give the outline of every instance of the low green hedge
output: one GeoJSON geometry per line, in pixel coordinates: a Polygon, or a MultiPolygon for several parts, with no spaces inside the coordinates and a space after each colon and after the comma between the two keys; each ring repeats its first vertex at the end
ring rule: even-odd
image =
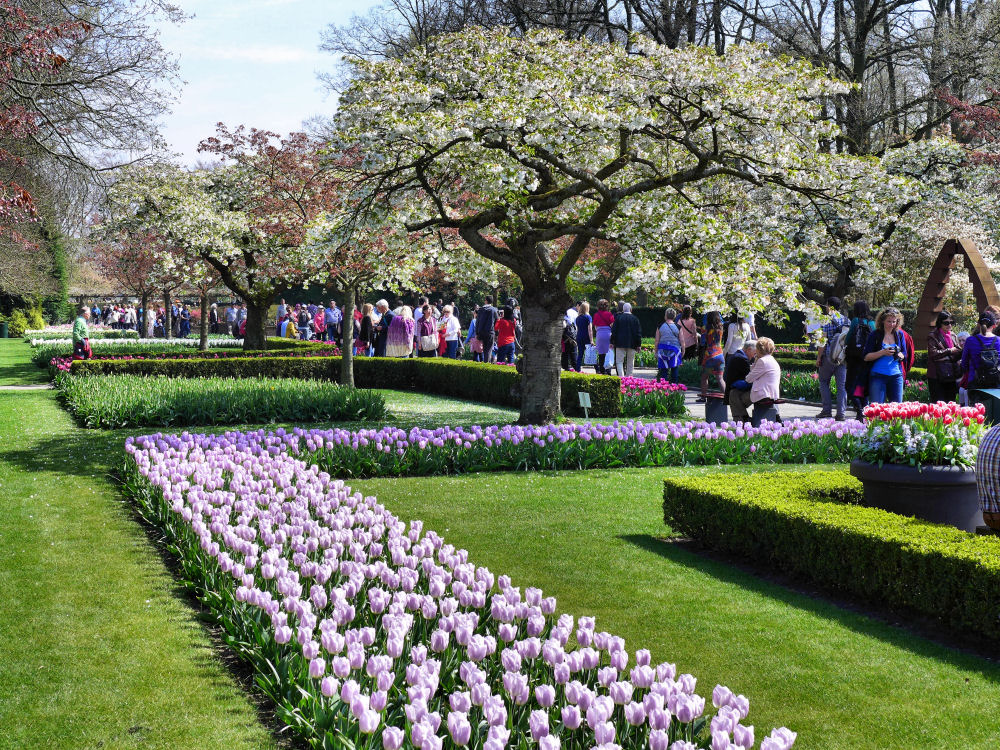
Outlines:
{"type": "Polygon", "coordinates": [[[73,376],[64,373],[57,378],[57,386],[68,411],[86,427],[120,428],[124,427],[249,424],[269,422],[359,421],[376,422],[386,419],[387,412],[383,395],[369,390],[346,388],[330,382],[283,379],[186,378],[146,377],[134,375],[90,376],[73,376]]]}
{"type": "MultiPolygon", "coordinates": [[[[804,350],[795,352],[785,351],[776,354],[776,358],[780,361],[786,360],[790,361],[811,363],[815,368],[815,364],[817,352],[813,351],[804,350]]],[[[927,351],[919,349],[915,351],[915,359],[914,363],[915,367],[926,368],[927,362],[927,351]]]]}
{"type": "MultiPolygon", "coordinates": [[[[520,404],[520,376],[513,367],[439,358],[376,358],[360,357],[353,360],[356,387],[413,390],[493,404],[516,407],[520,404]]],[[[294,358],[290,357],[246,358],[235,357],[223,359],[77,361],[72,364],[72,374],[116,374],[165,375],[173,377],[198,377],[221,376],[240,378],[268,377],[337,380],[340,374],[341,357],[294,358]]],[[[598,417],[619,417],[621,409],[620,381],[613,377],[563,372],[561,408],[564,414],[580,414],[577,392],[585,391],[591,394],[590,416],[598,417]]]]}
{"type": "Polygon", "coordinates": [[[917,612],[956,628],[972,631],[995,640],[1000,639],[1000,539],[977,536],[960,530],[853,504],[862,498],[862,485],[843,469],[805,472],[775,468],[764,474],[700,476],[665,480],[664,519],[674,530],[694,538],[707,547],[773,567],[839,592],[844,592],[896,608],[917,612]]]}

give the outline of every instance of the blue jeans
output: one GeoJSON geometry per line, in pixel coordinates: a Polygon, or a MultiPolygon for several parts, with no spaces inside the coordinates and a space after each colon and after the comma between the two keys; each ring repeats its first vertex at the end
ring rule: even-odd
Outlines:
{"type": "Polygon", "coordinates": [[[446,341],[446,346],[445,357],[455,359],[457,358],[458,344],[458,340],[454,340],[450,341],[446,341]]]}
{"type": "Polygon", "coordinates": [[[508,344],[503,346],[499,347],[497,357],[497,362],[512,364],[514,360],[514,344],[508,344]]]}
{"type": "Polygon", "coordinates": [[[902,374],[890,376],[872,373],[869,380],[869,403],[898,403],[903,401],[903,378],[902,374]]]}
{"type": "Polygon", "coordinates": [[[828,415],[832,414],[832,394],[830,384],[832,378],[836,381],[837,396],[836,413],[837,417],[845,416],[847,401],[846,372],[846,363],[836,365],[824,354],[818,373],[819,388],[821,395],[822,408],[821,414],[828,415]]]}
{"type": "Polygon", "coordinates": [[[577,338],[577,344],[578,348],[576,368],[577,372],[582,372],[582,368],[584,365],[583,361],[585,356],[586,348],[589,345],[593,343],[586,339],[577,338]]]}

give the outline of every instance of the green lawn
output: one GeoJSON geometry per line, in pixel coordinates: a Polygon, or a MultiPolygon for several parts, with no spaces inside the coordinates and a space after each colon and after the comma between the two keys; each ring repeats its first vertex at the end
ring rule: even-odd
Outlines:
{"type": "MultiPolygon", "coordinates": [[[[671,469],[600,472],[471,475],[357,482],[355,487],[376,496],[404,519],[419,518],[499,573],[510,573],[519,585],[538,585],[559,598],[560,610],[597,616],[600,627],[624,635],[632,649],[644,647],[698,676],[702,696],[720,681],[750,697],[758,738],[782,723],[801,733],[796,748],[987,748],[1000,744],[1000,666],[760,580],[729,565],[712,562],[664,540],[661,505],[662,479],[671,469]]],[[[229,748],[273,746],[274,740],[220,660],[184,596],[105,475],[121,459],[124,437],[144,431],[83,430],[75,426],[50,391],[0,393],[0,588],[6,599],[0,614],[0,747],[116,747],[229,748]]],[[[385,391],[393,422],[401,426],[506,422],[516,418],[516,411],[420,394],[385,391]]],[[[26,344],[0,341],[0,374],[13,380],[43,372],[30,366],[26,344]]]]}
{"type": "MultiPolygon", "coordinates": [[[[217,656],[207,635],[160,557],[106,478],[111,456],[120,448],[120,441],[77,428],[57,404],[53,391],[0,392],[0,588],[4,599],[0,615],[0,748],[267,748],[276,744],[249,700],[217,656]]],[[[4,342],[0,355],[9,367],[12,358],[3,356],[18,342],[4,342]]]]}
{"type": "MultiPolygon", "coordinates": [[[[661,508],[662,478],[671,471],[706,471],[702,469],[638,469],[634,470],[485,475],[360,481],[352,486],[377,498],[403,519],[422,519],[450,542],[469,550],[472,561],[511,575],[518,586],[536,585],[558,598],[560,611],[597,616],[598,628],[624,635],[629,648],[650,647],[656,660],[669,660],[699,678],[699,693],[707,696],[720,681],[751,698],[750,718],[759,739],[774,726],[786,725],[800,733],[795,747],[827,750],[869,748],[989,748],[1000,742],[1000,665],[935,644],[911,633],[760,580],[729,565],[710,561],[666,540],[661,508]]],[[[764,481],[781,481],[772,473],[764,481]]]]}
{"type": "Polygon", "coordinates": [[[36,367],[30,360],[32,348],[21,339],[0,339],[0,386],[9,385],[23,385],[43,383],[48,381],[47,370],[36,367]]]}

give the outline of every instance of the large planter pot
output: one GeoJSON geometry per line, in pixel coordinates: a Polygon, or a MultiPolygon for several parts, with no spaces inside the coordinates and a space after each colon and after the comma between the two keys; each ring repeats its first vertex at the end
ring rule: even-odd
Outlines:
{"type": "Polygon", "coordinates": [[[932,522],[950,525],[973,533],[982,522],[982,512],[979,504],[975,470],[946,466],[924,466],[919,468],[896,464],[877,464],[856,460],[850,464],[850,473],[864,484],[864,505],[932,522]]]}

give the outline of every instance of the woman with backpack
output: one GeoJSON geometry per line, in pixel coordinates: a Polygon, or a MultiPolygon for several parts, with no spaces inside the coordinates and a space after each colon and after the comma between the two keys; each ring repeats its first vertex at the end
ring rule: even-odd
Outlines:
{"type": "Polygon", "coordinates": [[[964,373],[960,385],[964,388],[984,387],[989,388],[1000,386],[1000,340],[993,331],[997,325],[997,319],[990,311],[985,311],[979,315],[977,332],[966,340],[962,351],[961,364],[964,373]]]}
{"type": "Polygon", "coordinates": [[[928,354],[927,373],[930,400],[933,404],[938,401],[954,402],[958,394],[958,385],[963,347],[953,332],[954,319],[948,311],[943,311],[937,316],[936,326],[928,336],[927,347],[928,354]]]}
{"type": "Polygon", "coordinates": [[[867,339],[864,360],[868,367],[868,394],[870,403],[902,402],[904,377],[903,364],[908,358],[906,343],[901,331],[902,316],[896,308],[889,307],[881,311],[876,321],[875,331],[867,339]]]}
{"type": "Polygon", "coordinates": [[[678,325],[679,333],[679,340],[682,350],[682,358],[689,360],[697,359],[698,353],[699,334],[697,325],[691,305],[684,305],[678,325]]]}
{"type": "Polygon", "coordinates": [[[857,300],[853,306],[845,356],[846,370],[846,386],[852,405],[856,411],[858,420],[862,419],[862,412],[867,403],[864,387],[862,383],[859,393],[859,374],[864,370],[864,356],[866,344],[870,334],[875,328],[875,319],[866,300],[857,300]]]}

